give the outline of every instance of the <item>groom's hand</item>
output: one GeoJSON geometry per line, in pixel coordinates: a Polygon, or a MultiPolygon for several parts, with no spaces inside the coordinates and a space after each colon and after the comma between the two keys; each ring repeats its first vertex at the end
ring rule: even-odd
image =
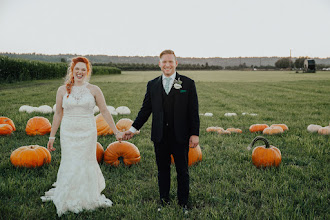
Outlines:
{"type": "Polygon", "coordinates": [[[129,131],[125,131],[125,135],[123,139],[126,140],[127,140],[131,139],[134,135],[134,133],[128,130],[129,131]]]}
{"type": "Polygon", "coordinates": [[[199,136],[193,135],[192,135],[189,140],[189,147],[194,148],[198,146],[199,142],[199,136]]]}

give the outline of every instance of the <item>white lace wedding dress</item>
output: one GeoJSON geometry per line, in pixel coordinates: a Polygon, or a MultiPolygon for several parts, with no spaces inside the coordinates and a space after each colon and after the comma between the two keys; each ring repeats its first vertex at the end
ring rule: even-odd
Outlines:
{"type": "Polygon", "coordinates": [[[52,185],[55,187],[46,192],[44,196],[41,197],[42,201],[47,201],[52,200],[56,206],[58,217],[67,211],[71,211],[77,213],[83,210],[91,210],[100,207],[108,207],[112,206],[112,201],[106,198],[101,192],[105,187],[105,181],[96,158],[96,150],[97,136],[96,123],[94,117],[93,110],[95,106],[95,99],[87,87],[88,83],[86,83],[82,86],[73,86],[71,93],[67,99],[67,93],[63,98],[63,116],[60,129],[61,157],[61,161],[57,176],[57,181],[52,185]]]}

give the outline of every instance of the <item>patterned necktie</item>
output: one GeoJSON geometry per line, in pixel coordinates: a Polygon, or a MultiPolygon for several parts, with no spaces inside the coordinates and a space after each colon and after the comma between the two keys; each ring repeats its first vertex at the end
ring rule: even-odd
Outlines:
{"type": "Polygon", "coordinates": [[[166,82],[165,83],[164,89],[165,89],[166,94],[168,94],[170,90],[170,82],[171,78],[170,77],[166,77],[164,78],[166,82]]]}

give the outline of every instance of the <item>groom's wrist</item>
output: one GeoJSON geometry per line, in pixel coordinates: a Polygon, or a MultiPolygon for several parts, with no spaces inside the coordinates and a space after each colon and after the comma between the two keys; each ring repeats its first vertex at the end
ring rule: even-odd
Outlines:
{"type": "Polygon", "coordinates": [[[131,126],[129,130],[130,131],[133,133],[134,133],[138,130],[132,126],[131,126]]]}

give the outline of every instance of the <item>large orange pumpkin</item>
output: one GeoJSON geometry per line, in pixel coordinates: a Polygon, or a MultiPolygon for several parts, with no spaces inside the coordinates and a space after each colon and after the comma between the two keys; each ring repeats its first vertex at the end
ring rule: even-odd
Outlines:
{"type": "Polygon", "coordinates": [[[255,132],[262,132],[264,129],[270,127],[266,124],[254,124],[252,125],[251,125],[249,129],[250,131],[250,132],[254,133],[255,132]]]}
{"type": "Polygon", "coordinates": [[[43,135],[47,134],[51,132],[51,124],[47,118],[43,117],[36,116],[34,117],[29,119],[27,123],[25,131],[26,131],[27,135],[33,136],[36,135],[43,135]]]}
{"type": "Polygon", "coordinates": [[[10,118],[6,117],[2,117],[4,116],[0,117],[0,124],[6,124],[10,125],[13,129],[13,131],[16,131],[16,128],[14,123],[10,118]]]}
{"type": "Polygon", "coordinates": [[[98,136],[103,135],[108,135],[108,134],[112,135],[113,133],[113,131],[105,120],[101,113],[96,116],[95,117],[97,130],[97,134],[98,136]]]}
{"type": "Polygon", "coordinates": [[[104,150],[102,145],[98,142],[97,141],[96,148],[96,156],[98,163],[101,163],[103,159],[104,154],[104,150]]]}
{"type": "MultiPolygon", "coordinates": [[[[200,161],[202,161],[202,152],[200,147],[198,144],[198,146],[194,148],[190,147],[189,149],[188,156],[188,166],[191,166],[199,162],[200,161]]],[[[176,163],[174,161],[173,155],[171,155],[171,162],[172,164],[176,163]]]]}
{"type": "Polygon", "coordinates": [[[104,162],[113,166],[117,166],[120,164],[120,160],[118,159],[122,159],[124,164],[126,165],[130,165],[138,163],[140,160],[140,153],[137,147],[133,144],[129,142],[125,141],[120,142],[116,141],[116,142],[111,143],[107,148],[104,153],[104,162]]]}
{"type": "Polygon", "coordinates": [[[7,124],[0,124],[0,135],[10,135],[13,131],[13,130],[12,126],[11,126],[7,124]]]}
{"type": "Polygon", "coordinates": [[[283,133],[283,128],[279,126],[273,126],[266,128],[263,130],[263,134],[271,135],[283,133]]]}
{"type": "Polygon", "coordinates": [[[274,166],[276,167],[280,165],[281,161],[281,153],[279,149],[273,146],[271,146],[266,138],[259,136],[258,136],[251,142],[250,146],[253,147],[256,142],[260,140],[264,141],[265,145],[255,147],[252,152],[252,161],[254,165],[258,168],[263,167],[267,167],[274,166]]]}
{"type": "Polygon", "coordinates": [[[10,160],[13,165],[17,167],[26,167],[30,168],[35,167],[39,167],[45,164],[49,164],[51,161],[51,155],[49,151],[44,147],[37,145],[31,145],[27,146],[23,146],[18,148],[11,153],[10,160]]]}

